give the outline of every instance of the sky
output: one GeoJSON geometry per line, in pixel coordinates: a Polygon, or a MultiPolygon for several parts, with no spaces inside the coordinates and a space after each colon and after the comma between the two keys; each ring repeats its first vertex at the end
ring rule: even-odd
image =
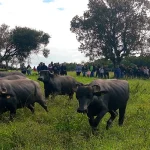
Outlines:
{"type": "Polygon", "coordinates": [[[50,50],[50,54],[48,58],[43,58],[45,57],[41,54],[35,55],[31,55],[31,64],[32,66],[36,66],[40,63],[38,62],[44,62],[47,66],[52,60],[55,64],[55,62],[61,62],[59,63],[68,62],[68,63],[73,62],[79,63],[82,61],[88,61],[88,58],[85,57],[84,54],[79,51],[78,50],[79,44],[76,39],[76,35],[70,31],[70,22],[75,15],[77,15],[82,16],[84,11],[88,9],[87,8],[88,0],[0,0],[0,25],[4,23],[10,26],[10,28],[15,28],[15,26],[26,27],[28,27],[34,29],[43,31],[47,33],[51,36],[50,42],[47,46],[50,50]]]}

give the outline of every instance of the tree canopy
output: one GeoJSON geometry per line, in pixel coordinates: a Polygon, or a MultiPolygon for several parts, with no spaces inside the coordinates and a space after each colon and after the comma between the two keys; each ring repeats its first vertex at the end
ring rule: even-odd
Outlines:
{"type": "Polygon", "coordinates": [[[131,54],[134,55],[140,53],[143,47],[147,41],[149,28],[150,18],[148,15],[148,10],[150,7],[150,2],[147,0],[89,0],[88,10],[84,12],[83,16],[76,15],[71,21],[71,29],[70,27],[71,32],[75,33],[77,39],[80,43],[79,51],[83,53],[92,60],[103,56],[107,59],[109,59],[113,62],[114,66],[122,61],[123,58],[131,54]]]}
{"type": "Polygon", "coordinates": [[[49,42],[50,36],[49,34],[45,33],[42,31],[37,31],[37,30],[25,27],[15,27],[15,28],[10,30],[8,25],[4,24],[2,24],[0,28],[0,62],[4,61],[8,61],[15,57],[19,60],[23,60],[27,58],[33,51],[33,53],[37,53],[42,50],[44,57],[47,57],[50,51],[49,49],[45,48],[49,42]]]}

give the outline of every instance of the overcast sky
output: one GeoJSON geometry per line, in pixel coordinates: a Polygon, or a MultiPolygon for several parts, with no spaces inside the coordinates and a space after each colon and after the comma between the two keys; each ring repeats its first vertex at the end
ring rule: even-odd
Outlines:
{"type": "Polygon", "coordinates": [[[41,30],[47,33],[52,37],[48,46],[46,47],[50,48],[50,54],[48,58],[45,58],[40,54],[32,56],[32,66],[36,65],[41,61],[49,65],[50,61],[63,63],[64,62],[76,62],[80,63],[81,61],[85,61],[89,60],[83,56],[85,55],[78,51],[79,44],[76,39],[76,35],[70,31],[70,22],[75,15],[83,15],[83,13],[87,8],[88,0],[0,0],[0,25],[4,23],[10,26],[10,28],[14,28],[16,26],[28,27],[33,28],[37,30],[41,30]]]}

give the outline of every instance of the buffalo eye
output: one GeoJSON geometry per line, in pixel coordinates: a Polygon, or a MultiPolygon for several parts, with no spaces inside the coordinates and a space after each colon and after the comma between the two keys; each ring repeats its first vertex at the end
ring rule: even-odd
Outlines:
{"type": "Polygon", "coordinates": [[[10,95],[7,95],[6,98],[9,99],[10,97],[10,95]]]}

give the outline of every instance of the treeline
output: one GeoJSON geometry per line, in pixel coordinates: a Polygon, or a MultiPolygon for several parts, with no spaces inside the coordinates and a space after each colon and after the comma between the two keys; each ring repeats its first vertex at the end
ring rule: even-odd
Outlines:
{"type": "MultiPolygon", "coordinates": [[[[139,57],[133,56],[129,56],[131,57],[127,57],[122,60],[121,64],[124,64],[126,66],[135,66],[135,65],[139,67],[142,66],[148,66],[146,67],[150,68],[150,56],[137,56],[139,57]]],[[[81,64],[87,64],[89,67],[91,63],[92,65],[92,63],[97,66],[98,65],[107,65],[109,69],[113,69],[114,68],[113,63],[109,60],[107,60],[103,58],[101,59],[96,60],[93,62],[86,62],[81,64]]],[[[78,63],[66,63],[67,70],[70,71],[75,71],[76,65],[78,63]]],[[[1,68],[5,69],[5,65],[1,64],[0,67],[1,68]]],[[[10,67],[9,65],[9,69],[15,69],[15,67],[10,67]]]]}
{"type": "MultiPolygon", "coordinates": [[[[148,66],[146,67],[150,68],[150,56],[137,56],[139,57],[133,56],[128,57],[124,58],[120,64],[124,64],[126,66],[135,66],[135,65],[139,67],[144,66],[148,66]]],[[[104,59],[101,59],[97,60],[93,63],[97,65],[99,64],[102,65],[106,65],[110,68],[114,68],[113,63],[109,60],[104,59]]]]}
{"type": "MultiPolygon", "coordinates": [[[[127,57],[122,60],[121,64],[124,64],[126,66],[135,66],[135,65],[139,67],[144,66],[148,66],[146,67],[150,68],[150,56],[137,56],[139,57],[133,56],[129,56],[131,57],[127,57]]],[[[96,66],[99,65],[106,65],[109,67],[107,68],[113,69],[114,67],[113,63],[109,60],[107,60],[103,58],[101,59],[96,60],[93,62],[86,62],[86,64],[90,65],[92,63],[96,65],[96,66]]],[[[76,63],[66,63],[67,70],[70,71],[74,71],[76,66],[76,63]]]]}

